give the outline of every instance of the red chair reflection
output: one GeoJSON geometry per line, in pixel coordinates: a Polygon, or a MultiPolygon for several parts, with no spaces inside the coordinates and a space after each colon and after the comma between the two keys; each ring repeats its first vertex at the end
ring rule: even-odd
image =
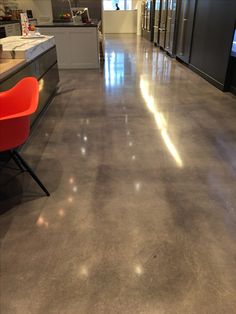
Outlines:
{"type": "Polygon", "coordinates": [[[27,171],[46,194],[48,196],[50,195],[48,191],[36,175],[25,161],[20,155],[16,148],[23,144],[29,136],[30,128],[30,117],[37,109],[39,97],[39,90],[38,81],[33,77],[27,77],[18,82],[14,87],[9,90],[0,93],[0,152],[9,151],[12,158],[20,169],[23,171],[27,171]]]}

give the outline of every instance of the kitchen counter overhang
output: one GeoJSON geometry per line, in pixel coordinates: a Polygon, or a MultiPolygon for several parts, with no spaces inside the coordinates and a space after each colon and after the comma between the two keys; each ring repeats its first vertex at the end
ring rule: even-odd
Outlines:
{"type": "Polygon", "coordinates": [[[64,22],[60,21],[62,22],[53,22],[41,24],[36,25],[36,27],[67,27],[81,27],[79,28],[93,27],[97,28],[99,24],[100,23],[80,23],[80,24],[72,22],[64,22]]]}

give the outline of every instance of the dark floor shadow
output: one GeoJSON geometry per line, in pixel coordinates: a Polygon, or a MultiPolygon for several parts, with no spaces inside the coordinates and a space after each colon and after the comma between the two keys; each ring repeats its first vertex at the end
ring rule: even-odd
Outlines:
{"type": "Polygon", "coordinates": [[[11,169],[6,169],[6,171],[1,171],[0,178],[0,215],[13,208],[20,204],[22,199],[22,192],[23,192],[18,175],[20,172],[19,170],[17,174],[16,171],[8,171],[11,169]],[[9,172],[14,172],[12,173],[9,172]]]}
{"type": "MultiPolygon", "coordinates": [[[[37,199],[37,198],[46,197],[44,192],[39,186],[33,179],[28,172],[24,172],[17,170],[12,167],[5,167],[0,174],[0,215],[1,215],[21,204],[37,199]]],[[[34,155],[30,155],[30,165],[40,179],[47,188],[51,194],[56,190],[60,182],[63,171],[62,166],[59,160],[50,158],[41,159],[40,156],[34,155]]],[[[14,165],[11,160],[8,165],[14,165]]]]}

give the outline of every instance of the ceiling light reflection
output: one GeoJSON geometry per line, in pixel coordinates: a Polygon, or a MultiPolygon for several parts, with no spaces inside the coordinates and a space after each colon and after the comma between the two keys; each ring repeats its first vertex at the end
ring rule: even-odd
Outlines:
{"type": "Polygon", "coordinates": [[[82,266],[80,269],[80,275],[84,276],[85,277],[89,276],[88,275],[88,270],[86,266],[82,266]]]}
{"type": "Polygon", "coordinates": [[[72,184],[74,183],[74,178],[72,177],[69,178],[69,183],[72,184]]]}
{"type": "Polygon", "coordinates": [[[142,78],[141,77],[140,83],[140,87],[142,95],[150,112],[154,115],[154,118],[157,126],[161,133],[162,138],[167,148],[172,156],[179,167],[183,167],[183,163],[181,158],[176,148],[172,142],[168,133],[167,128],[167,123],[162,113],[158,109],[157,105],[153,97],[149,93],[149,85],[147,81],[142,78]]]}
{"type": "Polygon", "coordinates": [[[49,224],[44,217],[40,215],[37,221],[36,220],[36,225],[40,227],[43,226],[47,228],[49,224]]]}
{"type": "Polygon", "coordinates": [[[135,273],[138,275],[142,275],[143,273],[143,269],[141,265],[136,265],[134,269],[135,273]]]}
{"type": "Polygon", "coordinates": [[[74,191],[72,192],[77,192],[78,190],[77,186],[74,186],[72,190],[74,191]]]}
{"type": "Polygon", "coordinates": [[[58,213],[60,217],[64,217],[65,215],[65,211],[62,207],[61,209],[59,209],[58,213]]]}
{"type": "Polygon", "coordinates": [[[141,183],[140,182],[136,182],[135,185],[135,189],[138,193],[140,191],[141,187],[141,183]]]}
{"type": "Polygon", "coordinates": [[[71,203],[73,202],[73,197],[68,197],[68,202],[71,203]]]}
{"type": "Polygon", "coordinates": [[[86,149],[83,147],[81,147],[81,153],[83,156],[86,155],[86,149]]]}

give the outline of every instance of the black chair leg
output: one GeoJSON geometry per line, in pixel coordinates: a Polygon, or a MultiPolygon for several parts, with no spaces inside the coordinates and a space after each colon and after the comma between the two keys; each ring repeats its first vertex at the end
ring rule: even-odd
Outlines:
{"type": "Polygon", "coordinates": [[[15,158],[12,159],[16,160],[14,159],[16,158],[19,163],[24,167],[27,172],[29,172],[32,177],[45,193],[48,196],[50,196],[50,194],[46,188],[39,179],[29,166],[16,150],[13,150],[12,152],[14,156],[15,158]]]}
{"type": "Polygon", "coordinates": [[[15,151],[10,151],[10,154],[15,163],[22,172],[26,171],[25,170],[20,162],[17,158],[14,152],[15,151]]]}

